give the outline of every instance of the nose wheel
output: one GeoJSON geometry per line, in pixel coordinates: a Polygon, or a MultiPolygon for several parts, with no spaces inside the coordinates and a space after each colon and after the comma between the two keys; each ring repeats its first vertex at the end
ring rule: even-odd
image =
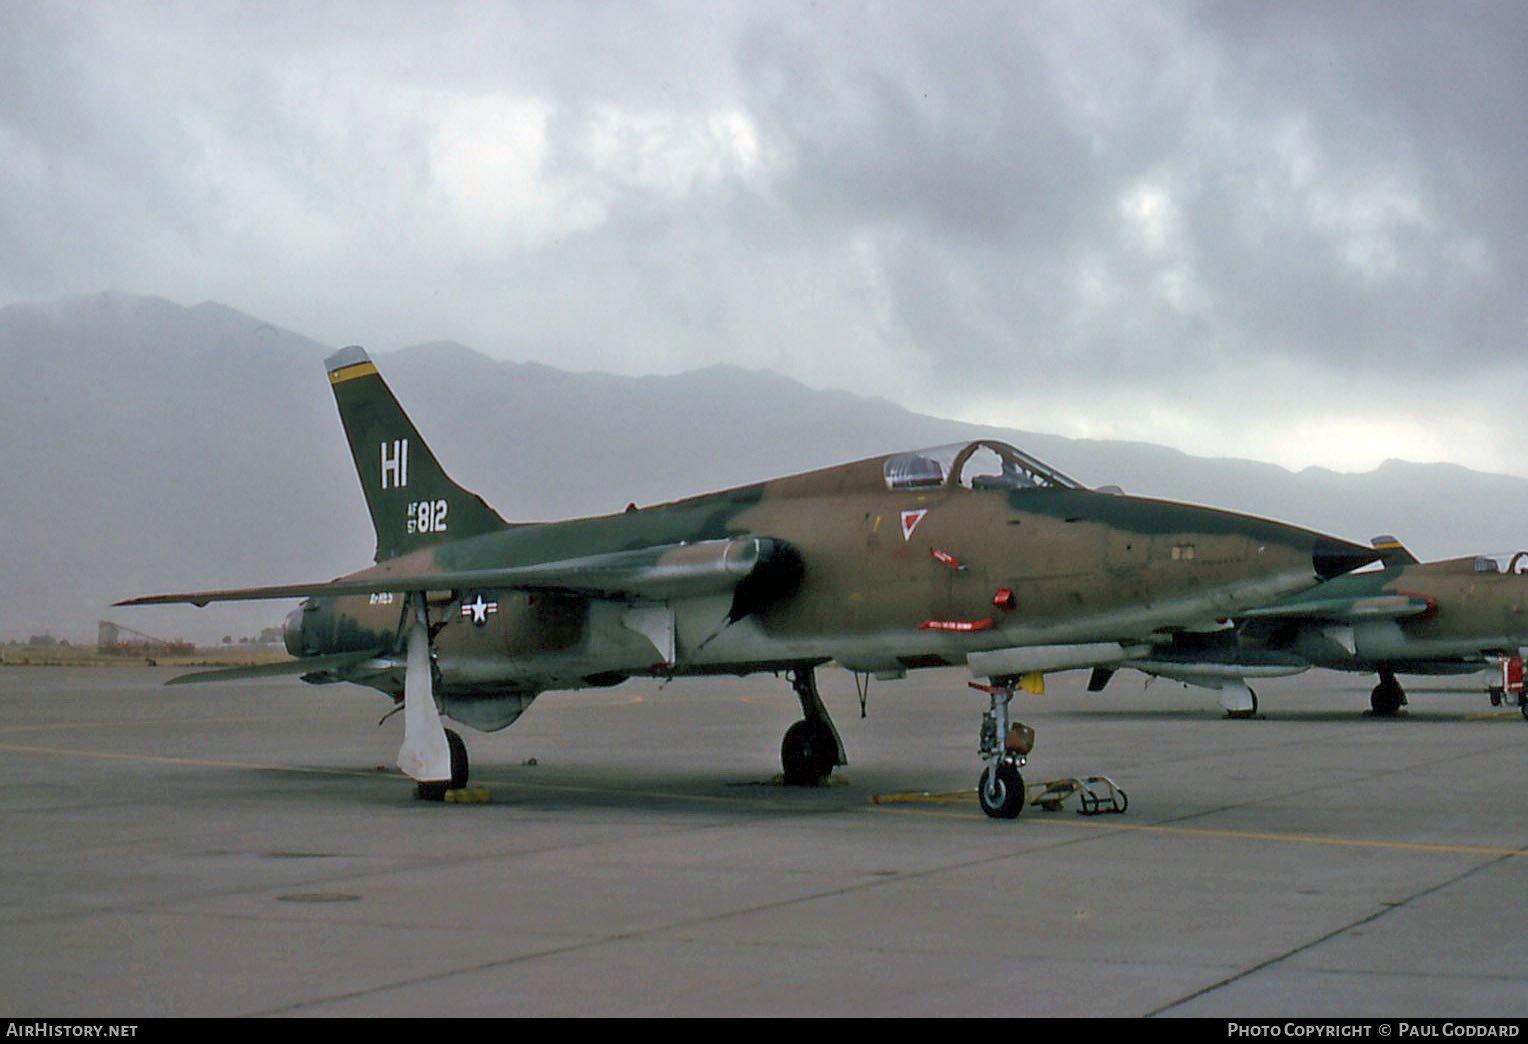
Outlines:
{"type": "Polygon", "coordinates": [[[990,766],[982,772],[978,786],[979,803],[984,812],[990,817],[1004,819],[1018,818],[1026,802],[1026,792],[1024,780],[1016,765],[1007,761],[999,761],[995,767],[990,766]]]}

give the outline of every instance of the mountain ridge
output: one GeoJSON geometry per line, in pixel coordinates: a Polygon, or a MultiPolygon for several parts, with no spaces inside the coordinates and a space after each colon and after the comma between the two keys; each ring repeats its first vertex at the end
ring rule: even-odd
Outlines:
{"type": "MultiPolygon", "coordinates": [[[[373,537],[321,365],[331,348],[215,301],[185,308],[160,298],[109,293],[0,307],[0,446],[7,456],[7,497],[0,499],[0,640],[45,632],[88,641],[102,615],[150,633],[215,641],[223,634],[250,634],[281,619],[287,604],[130,611],[108,609],[114,600],[159,591],[323,579],[369,564],[373,537]]],[[[541,520],[613,512],[886,453],[983,437],[1009,440],[1087,484],[1269,516],[1360,541],[1393,532],[1425,559],[1514,547],[1514,523],[1528,511],[1528,480],[1441,462],[1388,461],[1371,471],[1348,473],[1194,454],[1149,443],[1074,439],[934,417],[842,390],[817,390],[775,372],[722,363],[673,375],[575,374],[539,363],[497,359],[444,339],[372,355],[452,477],[514,520],[541,520]]]]}

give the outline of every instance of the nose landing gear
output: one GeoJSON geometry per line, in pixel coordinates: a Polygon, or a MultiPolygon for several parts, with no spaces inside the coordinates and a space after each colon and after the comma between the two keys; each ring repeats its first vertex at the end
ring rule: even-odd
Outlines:
{"type": "Polygon", "coordinates": [[[988,763],[978,782],[978,798],[983,811],[993,818],[1013,819],[1019,816],[1026,802],[1026,787],[1019,769],[1026,764],[1027,754],[1033,749],[1034,729],[1010,720],[1009,705],[1018,686],[1017,678],[1006,678],[988,686],[970,681],[969,686],[989,694],[990,707],[983,717],[979,739],[979,754],[988,763]]]}

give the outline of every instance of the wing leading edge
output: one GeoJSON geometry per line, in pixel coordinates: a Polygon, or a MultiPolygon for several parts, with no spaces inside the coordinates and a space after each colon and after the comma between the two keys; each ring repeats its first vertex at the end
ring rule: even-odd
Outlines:
{"type": "Polygon", "coordinates": [[[479,588],[502,590],[553,590],[599,597],[644,600],[662,600],[791,585],[799,578],[799,555],[785,542],[763,537],[736,538],[664,545],[519,566],[465,570],[419,570],[388,563],[331,581],[154,595],[114,603],[120,606],[187,604],[203,606],[213,602],[437,591],[479,588]]]}

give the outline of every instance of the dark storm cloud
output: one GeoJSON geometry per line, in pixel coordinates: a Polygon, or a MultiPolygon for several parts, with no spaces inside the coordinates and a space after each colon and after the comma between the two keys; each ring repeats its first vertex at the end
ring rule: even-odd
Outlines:
{"type": "MultiPolygon", "coordinates": [[[[1228,430],[1289,446],[1277,430],[1425,410],[1423,393],[1454,396],[1521,380],[1528,242],[1524,204],[1525,13],[1510,5],[840,3],[700,4],[24,4],[0,0],[0,142],[0,299],[45,297],[115,287],[191,302],[213,297],[321,339],[380,348],[447,336],[502,355],[634,373],[739,361],[944,412],[1034,410],[1097,434],[1171,438],[1200,451],[1224,446],[1228,430]],[[1249,384],[1268,408],[1255,414],[1236,404],[1249,384]]],[[[1479,444],[1448,422],[1414,426],[1442,443],[1479,444]]],[[[1492,460],[1523,456],[1507,429],[1490,434],[1492,460]]]]}
{"type": "Polygon", "coordinates": [[[909,8],[907,20],[867,27],[859,17],[815,13],[802,21],[753,27],[739,52],[746,106],[766,137],[790,157],[790,171],[779,188],[805,216],[841,221],[893,223],[939,239],[1008,247],[1045,242],[1078,226],[1086,200],[1098,192],[1085,138],[1065,120],[1037,42],[1012,26],[964,24],[958,32],[932,8],[909,8]]]}
{"type": "Polygon", "coordinates": [[[89,19],[80,10],[10,2],[2,8],[5,32],[0,32],[0,136],[8,160],[0,168],[0,220],[4,226],[6,286],[39,295],[65,278],[78,259],[71,249],[85,242],[111,243],[111,233],[126,231],[140,213],[152,212],[173,226],[178,220],[177,198],[167,184],[166,172],[184,152],[184,142],[155,115],[136,110],[129,97],[102,90],[102,80],[117,70],[104,70],[90,58],[97,40],[89,19]]]}
{"type": "MultiPolygon", "coordinates": [[[[1390,232],[1398,269],[1390,279],[1369,286],[1352,278],[1331,280],[1331,266],[1317,266],[1307,281],[1327,279],[1326,288],[1297,286],[1319,302],[1294,329],[1293,344],[1310,344],[1316,322],[1338,322],[1349,340],[1379,350],[1387,346],[1403,359],[1423,362],[1447,357],[1473,366],[1516,362],[1527,327],[1517,300],[1528,281],[1528,214],[1519,199],[1528,167],[1528,115],[1521,104],[1528,90],[1528,9],[1512,4],[1207,4],[1195,9],[1203,28],[1239,72],[1227,81],[1227,105],[1265,122],[1284,116],[1301,120],[1328,160],[1322,174],[1343,188],[1390,176],[1415,195],[1422,214],[1390,232]]],[[[1321,257],[1319,239],[1301,244],[1303,255],[1321,257]]],[[[1226,207],[1235,207],[1234,186],[1226,186],[1226,207]]]]}
{"type": "Polygon", "coordinates": [[[1524,333],[1523,141],[1523,15],[1494,8],[1318,7],[1253,6],[1135,7],[1028,9],[991,20],[988,8],[957,7],[958,18],[902,19],[862,35],[772,27],[775,37],[751,41],[750,108],[793,164],[778,186],[799,213],[874,244],[898,328],[927,366],[921,390],[953,409],[982,381],[1046,390],[1050,398],[1126,386],[1135,405],[1200,409],[1203,425],[1248,423],[1235,388],[1287,374],[1294,383],[1260,387],[1260,400],[1314,431],[1324,411],[1346,426],[1363,417],[1454,432],[1460,408],[1482,411],[1481,389],[1521,383],[1524,333]]]}
{"type": "Polygon", "coordinates": [[[1511,235],[1522,215],[1513,198],[1523,135],[1500,123],[1526,64],[1463,8],[1464,30],[1431,12],[1387,19],[1377,10],[1291,12],[1279,7],[1209,5],[1178,20],[1115,7],[1085,27],[1042,14],[957,6],[958,19],[920,8],[891,26],[860,34],[852,17],[754,30],[743,49],[750,112],[794,161],[782,188],[798,211],[845,227],[890,228],[914,236],[928,271],[893,246],[886,257],[910,331],[930,346],[936,330],[977,358],[997,351],[983,327],[1030,334],[1057,363],[1145,368],[1212,362],[1243,350],[1280,354],[1346,370],[1387,359],[1487,363],[1513,352],[1524,331],[1512,288],[1522,285],[1521,245],[1511,235]],[[1186,312],[1162,294],[1163,256],[1137,250],[1119,208],[1141,181],[1156,186],[1174,211],[1173,259],[1198,291],[1204,307],[1186,312]],[[1099,310],[1073,291],[1091,263],[1112,286],[1109,324],[1067,321],[1099,310]],[[1158,347],[1153,353],[1126,351],[1120,342],[1133,334],[1158,347]],[[963,323],[972,299],[982,302],[983,320],[963,323]],[[1496,174],[1472,176],[1471,154],[1496,174]]]}

